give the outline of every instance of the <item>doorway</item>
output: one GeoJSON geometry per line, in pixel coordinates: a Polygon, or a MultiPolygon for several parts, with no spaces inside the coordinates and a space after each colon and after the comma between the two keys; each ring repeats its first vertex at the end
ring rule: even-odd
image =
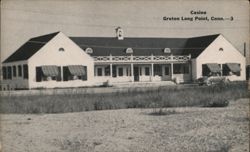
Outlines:
{"type": "Polygon", "coordinates": [[[134,67],[134,81],[139,81],[139,67],[134,67]]]}
{"type": "Polygon", "coordinates": [[[168,81],[171,80],[171,70],[170,65],[163,65],[162,68],[162,73],[163,79],[164,81],[168,81]]]}

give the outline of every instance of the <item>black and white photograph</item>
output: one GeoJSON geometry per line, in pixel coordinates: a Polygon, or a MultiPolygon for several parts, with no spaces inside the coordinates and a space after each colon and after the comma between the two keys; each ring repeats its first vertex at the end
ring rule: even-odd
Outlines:
{"type": "Polygon", "coordinates": [[[249,51],[250,43],[250,7],[248,0],[185,0],[89,0],[1,0],[1,30],[0,107],[0,152],[248,152],[250,139],[250,99],[250,55],[249,51]]]}

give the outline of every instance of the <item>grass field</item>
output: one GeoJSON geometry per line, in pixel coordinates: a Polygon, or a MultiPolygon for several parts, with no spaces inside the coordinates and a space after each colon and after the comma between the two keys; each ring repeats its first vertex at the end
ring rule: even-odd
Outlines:
{"type": "Polygon", "coordinates": [[[132,88],[125,91],[119,91],[108,93],[97,93],[87,94],[82,92],[78,92],[74,89],[68,90],[67,94],[60,94],[54,93],[47,95],[39,94],[33,95],[31,94],[23,96],[8,95],[2,96],[2,99],[0,103],[0,113],[36,113],[34,114],[43,113],[56,113],[75,112],[97,110],[115,109],[138,108],[158,108],[175,107],[198,106],[203,107],[212,106],[226,106],[230,100],[234,100],[239,98],[243,98],[248,96],[247,87],[247,83],[231,83],[229,84],[224,84],[206,87],[181,88],[177,86],[170,86],[160,87],[152,89],[136,88],[132,88]]]}
{"type": "Polygon", "coordinates": [[[73,89],[66,94],[58,94],[54,92],[48,95],[41,94],[17,95],[6,95],[1,97],[0,107],[1,117],[1,143],[3,152],[31,152],[35,151],[40,152],[142,152],[208,152],[240,152],[249,151],[249,94],[246,83],[232,83],[203,87],[187,87],[167,86],[155,88],[134,88],[123,91],[114,91],[107,93],[89,93],[77,92],[73,89]]]}
{"type": "Polygon", "coordinates": [[[171,111],[168,114],[159,116],[151,115],[153,109],[128,109],[112,110],[92,111],[75,113],[53,114],[2,114],[1,117],[2,128],[1,132],[3,152],[167,152],[249,152],[249,99],[240,99],[230,103],[228,107],[218,108],[191,107],[171,108],[166,108],[165,111],[171,111]]]}

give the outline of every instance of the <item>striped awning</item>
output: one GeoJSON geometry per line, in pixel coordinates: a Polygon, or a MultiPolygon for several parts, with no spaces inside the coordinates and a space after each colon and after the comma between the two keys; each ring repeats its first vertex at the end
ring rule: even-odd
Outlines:
{"type": "Polygon", "coordinates": [[[69,71],[71,74],[72,75],[78,76],[82,76],[86,75],[86,72],[84,66],[80,65],[71,65],[69,66],[68,67],[69,71]]]}
{"type": "Polygon", "coordinates": [[[59,73],[58,68],[57,66],[53,65],[47,65],[45,66],[41,66],[42,71],[45,76],[58,76],[59,73]]]}
{"type": "Polygon", "coordinates": [[[230,70],[230,71],[234,72],[238,72],[241,71],[240,64],[236,63],[226,63],[226,64],[230,70]]]}
{"type": "Polygon", "coordinates": [[[211,72],[220,72],[221,70],[220,66],[218,65],[220,64],[214,63],[208,63],[210,64],[206,64],[211,72]]]}

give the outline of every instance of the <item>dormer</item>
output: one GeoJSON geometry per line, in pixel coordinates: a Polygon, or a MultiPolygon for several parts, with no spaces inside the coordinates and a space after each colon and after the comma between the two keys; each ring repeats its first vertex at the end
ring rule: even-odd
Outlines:
{"type": "Polygon", "coordinates": [[[126,51],[127,54],[132,54],[133,53],[133,49],[131,48],[127,48],[126,51]]]}
{"type": "Polygon", "coordinates": [[[168,54],[171,53],[171,49],[169,48],[164,48],[163,52],[164,50],[164,53],[168,54]]]}
{"type": "Polygon", "coordinates": [[[124,39],[123,32],[122,28],[121,27],[117,27],[116,30],[116,36],[118,39],[119,40],[123,40],[124,39]]]}
{"type": "Polygon", "coordinates": [[[86,48],[85,51],[87,54],[92,54],[93,53],[93,49],[91,48],[86,48]]]}

